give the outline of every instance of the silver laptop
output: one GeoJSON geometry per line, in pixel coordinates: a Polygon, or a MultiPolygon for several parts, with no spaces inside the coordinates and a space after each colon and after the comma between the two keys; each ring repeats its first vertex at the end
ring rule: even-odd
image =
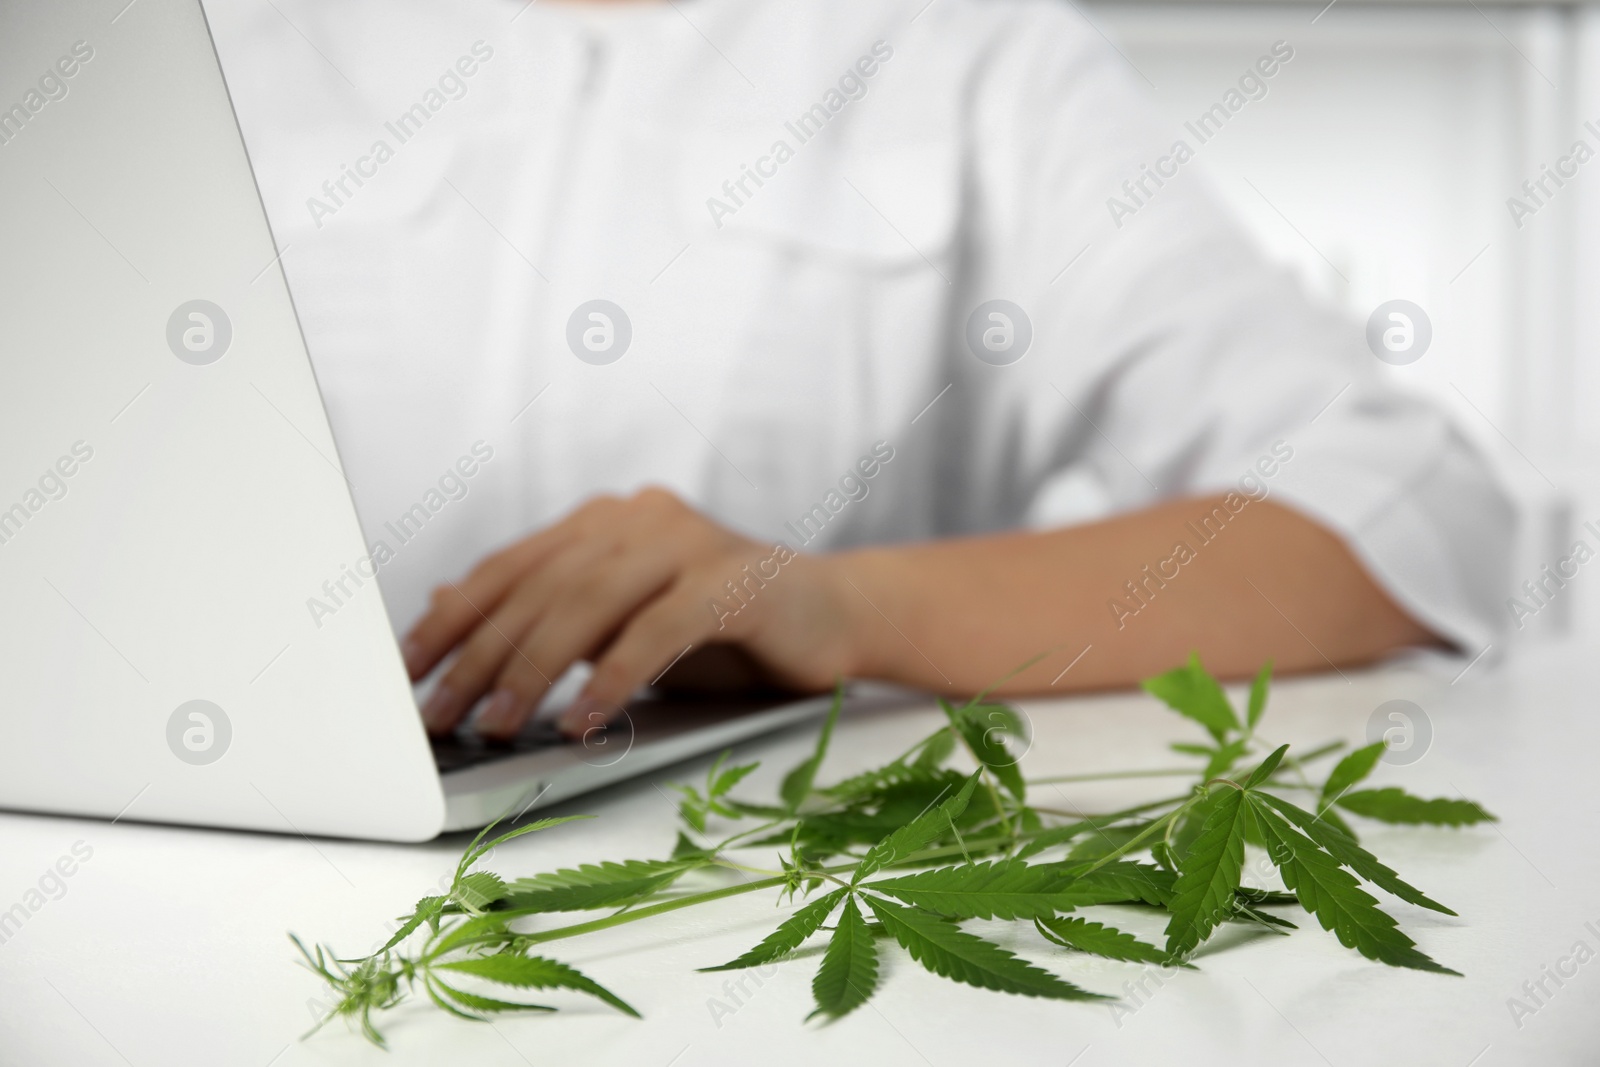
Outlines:
{"type": "Polygon", "coordinates": [[[365,552],[362,533],[199,0],[56,1],[0,4],[0,680],[0,808],[411,842],[528,810],[816,715],[827,701],[686,707],[655,700],[633,705],[622,727],[571,745],[534,734],[515,746],[429,745],[381,598],[358,597],[317,628],[303,606],[308,592],[365,552]]]}

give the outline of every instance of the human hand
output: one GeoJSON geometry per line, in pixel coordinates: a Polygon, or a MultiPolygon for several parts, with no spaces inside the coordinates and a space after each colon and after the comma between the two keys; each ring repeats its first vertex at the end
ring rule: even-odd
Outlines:
{"type": "Polygon", "coordinates": [[[628,498],[602,497],[591,500],[564,519],[486,558],[463,581],[436,588],[429,609],[402,642],[407,667],[413,680],[426,676],[454,650],[457,654],[421,711],[430,734],[452,731],[485,693],[492,693],[476,724],[481,735],[509,739],[521,729],[553,682],[575,662],[589,659],[596,667],[579,698],[562,716],[561,729],[571,737],[615,715],[637,687],[650,682],[689,649],[730,643],[749,655],[778,683],[801,690],[824,690],[851,669],[854,594],[826,558],[800,555],[784,546],[766,546],[716,524],[664,489],[646,489],[628,498]]]}

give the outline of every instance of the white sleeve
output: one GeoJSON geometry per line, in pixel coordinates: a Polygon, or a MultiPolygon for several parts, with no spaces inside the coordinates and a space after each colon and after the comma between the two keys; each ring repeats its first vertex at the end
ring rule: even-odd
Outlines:
{"type": "Polygon", "coordinates": [[[1198,158],[1207,149],[1180,125],[1153,121],[1127,63],[1069,8],[1017,4],[1005,17],[1013,20],[972,89],[973,168],[981,207],[974,241],[981,296],[1012,299],[1033,319],[1033,348],[1013,367],[966,366],[972,419],[985,430],[973,448],[974,460],[1008,470],[982,506],[1012,505],[1039,522],[1063,519],[1051,510],[1089,471],[1108,511],[1124,511],[1162,498],[1246,489],[1297,509],[1338,535],[1400,605],[1460,649],[1476,653],[1503,627],[1515,513],[1484,459],[1436,406],[1387,385],[1364,339],[1364,325],[1316,306],[1286,272],[1270,265],[1218,205],[1192,160],[1159,186],[1148,177],[1137,200],[1123,190],[1184,139],[1198,158]],[[1136,210],[1112,216],[1111,196],[1136,210]]]}

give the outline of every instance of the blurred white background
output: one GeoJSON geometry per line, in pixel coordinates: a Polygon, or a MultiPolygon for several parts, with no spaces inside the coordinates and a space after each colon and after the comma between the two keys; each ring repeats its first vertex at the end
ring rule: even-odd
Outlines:
{"type": "MultiPolygon", "coordinates": [[[[1567,552],[1577,535],[1600,547],[1581,523],[1600,520],[1600,465],[1593,461],[1600,430],[1589,414],[1600,409],[1600,362],[1595,359],[1596,234],[1600,234],[1600,10],[1568,4],[1396,3],[1316,0],[1310,4],[1101,1],[1078,9],[1116,44],[1146,82],[1176,136],[1221,96],[1276,40],[1290,43],[1295,55],[1268,83],[1269,93],[1240,110],[1184,170],[1212,183],[1270,253],[1298,270],[1306,284],[1363,324],[1379,303],[1398,298],[1418,303],[1433,321],[1433,345],[1418,362],[1385,370],[1403,385],[1439,398],[1496,461],[1524,507],[1524,531],[1512,579],[1515,586],[1567,552]],[[1596,155],[1518,226],[1506,202],[1582,139],[1596,155]]],[[[1524,641],[1566,629],[1600,634],[1599,561],[1584,568],[1516,638],[1524,641]]]]}

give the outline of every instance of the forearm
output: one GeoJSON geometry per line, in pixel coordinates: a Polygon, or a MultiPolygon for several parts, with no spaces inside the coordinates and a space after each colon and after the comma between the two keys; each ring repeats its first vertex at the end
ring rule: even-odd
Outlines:
{"type": "Polygon", "coordinates": [[[962,693],[982,689],[1043,652],[1044,658],[1009,681],[1000,691],[1018,693],[1126,686],[1174,665],[1196,649],[1214,673],[1232,678],[1251,674],[1269,657],[1282,673],[1363,663],[1405,646],[1438,643],[1436,638],[1394,603],[1337,537],[1295,511],[1259,500],[1230,515],[1217,497],[1168,503],[1099,523],[1056,531],[1008,534],[856,551],[832,556],[830,565],[854,597],[852,674],[962,693]]]}

